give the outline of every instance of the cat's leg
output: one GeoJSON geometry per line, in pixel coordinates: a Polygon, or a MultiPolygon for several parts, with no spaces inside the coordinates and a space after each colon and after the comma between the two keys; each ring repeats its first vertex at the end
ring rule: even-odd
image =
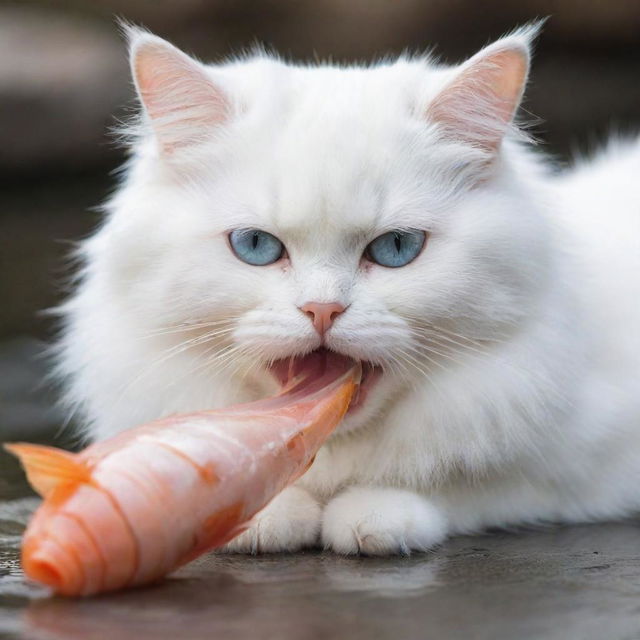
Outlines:
{"type": "Polygon", "coordinates": [[[322,521],[322,541],[325,547],[344,554],[361,554],[376,555],[407,554],[413,551],[427,551],[443,541],[447,534],[447,524],[444,515],[427,499],[411,491],[389,488],[352,487],[339,494],[326,505],[322,521]]]}
{"type": "Polygon", "coordinates": [[[249,528],[222,548],[221,551],[228,552],[257,554],[258,553],[291,552],[317,545],[319,537],[322,511],[319,503],[308,491],[295,485],[286,489],[273,500],[268,506],[255,516],[249,528]]]}

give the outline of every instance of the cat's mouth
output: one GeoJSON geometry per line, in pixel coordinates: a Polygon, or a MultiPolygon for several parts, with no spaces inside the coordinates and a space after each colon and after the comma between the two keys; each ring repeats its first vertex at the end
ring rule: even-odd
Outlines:
{"type": "MultiPolygon", "coordinates": [[[[280,384],[284,386],[292,379],[301,375],[309,376],[313,378],[323,376],[334,371],[337,378],[357,361],[352,358],[322,347],[302,356],[293,356],[274,361],[269,368],[280,384]]],[[[349,407],[348,413],[352,413],[362,407],[366,401],[368,394],[382,374],[382,368],[367,361],[361,361],[362,371],[362,378],[357,392],[349,407]]]]}

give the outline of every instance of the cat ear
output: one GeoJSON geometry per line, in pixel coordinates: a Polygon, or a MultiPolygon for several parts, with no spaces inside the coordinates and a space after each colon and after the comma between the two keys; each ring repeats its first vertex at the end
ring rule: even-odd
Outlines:
{"type": "Polygon", "coordinates": [[[226,122],[230,115],[230,105],[227,97],[211,78],[204,66],[164,40],[141,30],[129,28],[128,32],[131,69],[137,92],[147,114],[161,149],[165,154],[196,143],[211,133],[212,129],[226,122]]]}
{"type": "Polygon", "coordinates": [[[462,65],[455,76],[428,106],[426,114],[429,121],[437,124],[446,137],[472,145],[490,154],[495,153],[511,124],[522,97],[528,74],[530,57],[530,45],[538,30],[538,25],[522,29],[486,47],[462,65]]]}

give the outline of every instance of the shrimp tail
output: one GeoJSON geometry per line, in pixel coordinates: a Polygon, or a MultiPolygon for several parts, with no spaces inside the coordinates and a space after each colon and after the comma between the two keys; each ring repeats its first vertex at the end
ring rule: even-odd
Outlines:
{"type": "Polygon", "coordinates": [[[76,454],[60,449],[48,446],[25,443],[4,444],[4,449],[18,458],[24,468],[29,482],[33,489],[41,496],[45,498],[59,485],[72,482],[81,483],[90,481],[90,471],[86,463],[80,460],[76,454]]]}

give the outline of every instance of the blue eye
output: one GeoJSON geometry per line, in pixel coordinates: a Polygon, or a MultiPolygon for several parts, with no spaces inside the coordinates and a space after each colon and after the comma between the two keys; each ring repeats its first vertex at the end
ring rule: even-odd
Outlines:
{"type": "Polygon", "coordinates": [[[281,241],[270,233],[257,229],[238,229],[232,231],[229,235],[229,242],[236,256],[245,263],[256,266],[263,266],[271,264],[279,260],[284,255],[284,247],[281,241]]]}
{"type": "Polygon", "coordinates": [[[369,260],[380,265],[387,267],[395,268],[404,266],[413,261],[420,253],[424,245],[426,238],[426,232],[418,230],[394,230],[379,236],[372,241],[367,247],[365,251],[365,257],[369,260]]]}

